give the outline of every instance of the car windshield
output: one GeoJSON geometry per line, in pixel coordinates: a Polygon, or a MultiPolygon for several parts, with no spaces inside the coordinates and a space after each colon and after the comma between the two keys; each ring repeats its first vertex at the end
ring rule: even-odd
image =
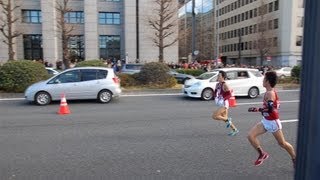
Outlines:
{"type": "Polygon", "coordinates": [[[204,73],[197,77],[196,79],[203,80],[209,79],[218,74],[217,72],[207,72],[209,73],[204,73]]]}
{"type": "Polygon", "coordinates": [[[263,77],[263,76],[260,71],[250,71],[254,76],[259,77],[263,77]]]}

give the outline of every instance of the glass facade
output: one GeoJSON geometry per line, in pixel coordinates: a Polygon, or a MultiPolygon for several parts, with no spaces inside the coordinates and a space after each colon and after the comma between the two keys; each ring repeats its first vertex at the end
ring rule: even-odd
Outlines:
{"type": "Polygon", "coordinates": [[[114,12],[99,12],[99,24],[116,25],[120,24],[120,13],[114,12]]]}
{"type": "Polygon", "coordinates": [[[41,11],[39,10],[22,10],[22,22],[25,23],[40,23],[42,22],[41,11]]]}
{"type": "Polygon", "coordinates": [[[29,60],[38,60],[43,59],[42,41],[42,35],[23,35],[24,53],[24,59],[29,60]]]}
{"type": "Polygon", "coordinates": [[[82,35],[77,35],[79,36],[74,36],[70,37],[68,44],[68,45],[70,56],[71,61],[75,61],[75,60],[79,61],[80,60],[84,60],[85,58],[85,49],[84,36],[82,35]]]}
{"type": "Polygon", "coordinates": [[[100,35],[99,38],[99,44],[100,54],[100,58],[107,59],[120,59],[120,36],[112,35],[100,35]]]}
{"type": "Polygon", "coordinates": [[[76,11],[78,12],[70,12],[66,13],[64,19],[65,17],[65,21],[68,23],[77,24],[83,24],[84,22],[84,12],[80,11],[76,11]]]}
{"type": "MultiPolygon", "coordinates": [[[[208,60],[214,58],[214,42],[215,38],[214,29],[214,8],[213,10],[214,0],[195,0],[195,10],[196,26],[195,31],[196,29],[195,36],[195,49],[199,52],[194,59],[198,60],[208,60]]],[[[179,55],[180,61],[187,60],[192,52],[192,8],[192,0],[180,7],[178,14],[179,18],[179,55]]]]}

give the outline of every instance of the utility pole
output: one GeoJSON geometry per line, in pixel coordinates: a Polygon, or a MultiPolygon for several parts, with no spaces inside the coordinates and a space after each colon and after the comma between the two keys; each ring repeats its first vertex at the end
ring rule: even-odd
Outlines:
{"type": "Polygon", "coordinates": [[[195,0],[192,0],[192,48],[191,46],[192,52],[192,61],[194,61],[195,56],[194,51],[195,53],[195,42],[196,36],[195,38],[196,30],[196,21],[195,17],[196,19],[195,14],[196,16],[195,11],[195,0]]]}
{"type": "Polygon", "coordinates": [[[239,28],[238,33],[239,38],[238,51],[238,61],[236,63],[237,65],[241,64],[241,51],[242,45],[241,47],[242,39],[242,32],[241,28],[239,28]]]}
{"type": "Polygon", "coordinates": [[[217,1],[216,0],[215,13],[216,11],[215,15],[216,19],[215,23],[216,27],[215,29],[216,33],[216,64],[218,64],[219,54],[220,53],[219,50],[220,43],[219,40],[219,18],[220,20],[219,15],[219,2],[217,1]]]}

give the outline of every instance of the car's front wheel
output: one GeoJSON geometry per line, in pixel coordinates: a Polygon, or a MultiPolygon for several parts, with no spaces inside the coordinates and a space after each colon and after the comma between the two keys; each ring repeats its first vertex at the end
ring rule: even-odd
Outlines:
{"type": "Polygon", "coordinates": [[[109,103],[112,99],[112,92],[108,90],[101,90],[98,94],[98,98],[97,98],[100,103],[109,103]]]}
{"type": "Polygon", "coordinates": [[[212,99],[213,97],[213,90],[210,88],[206,88],[202,91],[201,98],[202,100],[206,100],[207,101],[212,99]]]}
{"type": "Polygon", "coordinates": [[[51,97],[49,93],[42,91],[40,92],[38,92],[35,96],[35,103],[38,105],[42,105],[40,106],[47,105],[51,102],[51,97]]]}
{"type": "Polygon", "coordinates": [[[251,98],[255,98],[259,95],[259,91],[258,88],[254,87],[250,88],[248,92],[248,96],[251,98]]]}

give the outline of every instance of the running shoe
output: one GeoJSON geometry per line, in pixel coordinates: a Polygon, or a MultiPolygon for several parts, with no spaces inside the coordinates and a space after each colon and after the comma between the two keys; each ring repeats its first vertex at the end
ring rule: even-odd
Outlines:
{"type": "Polygon", "coordinates": [[[264,154],[259,155],[258,159],[255,161],[254,165],[257,166],[261,165],[264,161],[265,160],[269,157],[269,154],[265,152],[262,153],[264,154]]]}
{"type": "Polygon", "coordinates": [[[238,131],[240,130],[236,129],[234,130],[233,130],[229,133],[227,134],[230,136],[234,136],[240,132],[238,131]]]}

